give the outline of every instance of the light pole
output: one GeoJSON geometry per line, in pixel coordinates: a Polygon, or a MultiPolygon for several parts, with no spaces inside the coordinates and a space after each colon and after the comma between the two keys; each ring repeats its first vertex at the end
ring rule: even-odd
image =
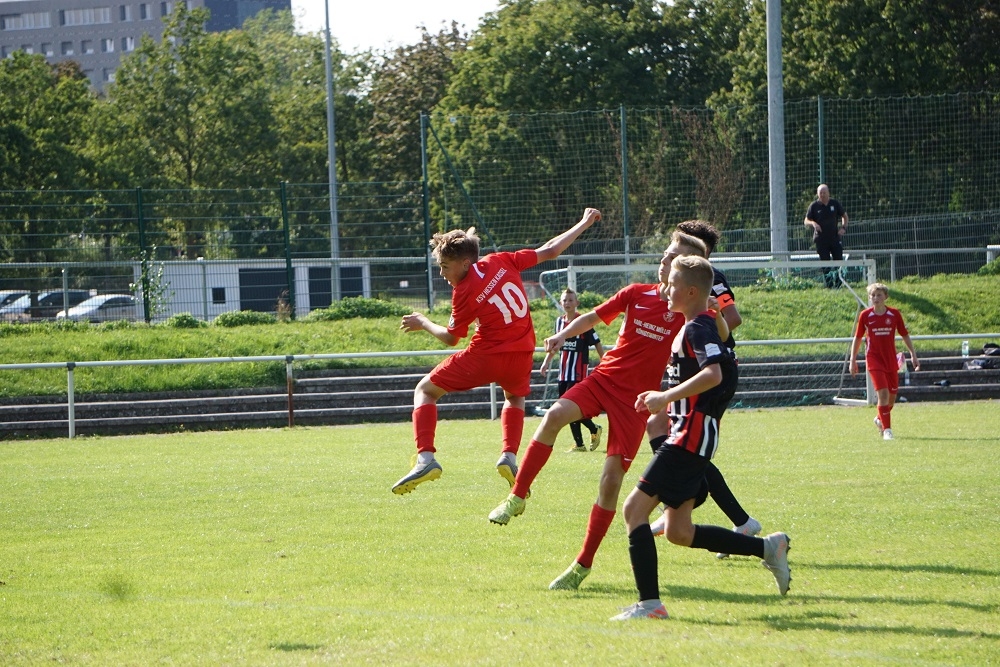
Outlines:
{"type": "Polygon", "coordinates": [[[328,162],[330,226],[331,277],[332,300],[337,301],[340,297],[340,273],[339,260],[340,256],[339,239],[339,227],[337,203],[336,153],[335,142],[335,117],[333,89],[332,62],[332,48],[330,23],[329,0],[324,0],[325,14],[325,48],[324,55],[326,75],[328,152],[328,162]]]}

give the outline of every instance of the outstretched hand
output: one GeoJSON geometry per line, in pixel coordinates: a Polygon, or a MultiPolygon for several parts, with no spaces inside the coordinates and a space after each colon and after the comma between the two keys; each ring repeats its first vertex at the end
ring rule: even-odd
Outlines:
{"type": "Polygon", "coordinates": [[[543,347],[547,353],[559,351],[564,346],[565,341],[561,335],[557,334],[543,340],[543,347]]]}
{"type": "Polygon", "coordinates": [[[414,312],[403,317],[399,328],[408,333],[423,330],[425,317],[422,313],[414,312]]]}

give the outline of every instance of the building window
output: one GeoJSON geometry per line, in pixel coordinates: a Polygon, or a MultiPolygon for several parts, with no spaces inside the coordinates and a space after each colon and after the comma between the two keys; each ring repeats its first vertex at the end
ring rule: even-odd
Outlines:
{"type": "Polygon", "coordinates": [[[70,56],[74,55],[73,42],[69,41],[65,41],[61,43],[61,54],[65,56],[70,56]]]}
{"type": "Polygon", "coordinates": [[[173,2],[160,2],[160,13],[161,17],[169,16],[173,10],[173,2]]]}
{"type": "Polygon", "coordinates": [[[111,23],[111,7],[99,7],[97,8],[92,8],[65,10],[60,10],[60,25],[67,26],[102,24],[111,23]]]}
{"type": "Polygon", "coordinates": [[[0,58],[7,58],[11,57],[11,51],[10,47],[6,46],[0,46],[0,58]]]}
{"type": "Polygon", "coordinates": [[[127,53],[133,51],[135,47],[135,41],[134,37],[123,37],[121,40],[121,50],[127,53]]]}
{"type": "Polygon", "coordinates": [[[85,54],[89,55],[94,53],[93,40],[83,40],[81,43],[81,54],[85,54]]]}
{"type": "Polygon", "coordinates": [[[29,55],[34,53],[34,51],[33,46],[29,44],[30,45],[21,45],[21,49],[24,53],[29,54],[29,55]]]}
{"type": "Polygon", "coordinates": [[[102,53],[110,53],[114,52],[114,40],[111,38],[102,38],[100,41],[101,45],[101,49],[102,53]]]}
{"type": "Polygon", "coordinates": [[[119,20],[124,22],[125,21],[132,21],[131,10],[131,5],[119,5],[119,20]]]}
{"type": "Polygon", "coordinates": [[[51,57],[55,56],[52,43],[41,43],[41,53],[47,57],[51,57]]]}
{"type": "Polygon", "coordinates": [[[226,291],[224,287],[212,287],[212,301],[214,305],[224,305],[226,302],[226,291]]]}
{"type": "Polygon", "coordinates": [[[115,70],[112,68],[103,68],[103,80],[106,82],[115,82],[115,70]]]}
{"type": "Polygon", "coordinates": [[[149,4],[143,3],[139,5],[140,16],[140,20],[149,20],[151,17],[149,9],[149,4]]]}
{"type": "Polygon", "coordinates": [[[49,12],[36,12],[34,13],[13,14],[0,16],[0,30],[23,30],[45,28],[51,27],[51,16],[49,12]]]}

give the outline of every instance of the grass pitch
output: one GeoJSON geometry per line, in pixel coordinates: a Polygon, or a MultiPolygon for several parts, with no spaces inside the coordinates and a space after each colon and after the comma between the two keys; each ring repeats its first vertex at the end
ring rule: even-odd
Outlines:
{"type": "MultiPolygon", "coordinates": [[[[388,490],[410,467],[411,426],[401,424],[0,443],[0,664],[239,664],[546,665],[559,664],[980,665],[1000,662],[1000,534],[995,527],[1000,498],[1000,410],[993,401],[955,404],[902,404],[893,413],[894,442],[877,440],[872,409],[831,407],[729,412],[717,462],[745,507],[770,531],[785,530],[791,537],[792,587],[787,597],[778,596],[772,576],[753,558],[727,559],[659,541],[661,594],[672,619],[613,623],[607,619],[635,599],[623,522],[617,517],[580,592],[550,592],[547,587],[579,551],[603,455],[567,453],[568,432],[537,481],[525,514],[504,527],[489,524],[485,516],[509,491],[494,469],[500,425],[485,421],[442,421],[437,434],[444,477],[400,498],[388,490]]],[[[727,524],[714,505],[695,511],[696,522],[727,524]]],[[[626,493],[649,458],[646,445],[626,480],[626,493]]],[[[539,420],[528,418],[525,441],[539,420]]]]}

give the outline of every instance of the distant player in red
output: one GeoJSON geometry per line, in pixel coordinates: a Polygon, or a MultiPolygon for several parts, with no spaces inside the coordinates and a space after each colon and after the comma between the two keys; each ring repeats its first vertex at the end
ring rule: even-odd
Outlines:
{"type": "Polygon", "coordinates": [[[424,330],[451,347],[468,335],[470,325],[478,323],[468,347],[444,360],[419,382],[414,392],[413,426],[417,450],[417,464],[391,488],[394,494],[401,495],[410,492],[421,483],[438,479],[443,469],[434,456],[438,400],[447,393],[463,391],[494,382],[504,389],[505,401],[501,415],[502,453],[497,465],[498,473],[513,486],[517,471],[516,458],[523,430],[525,398],[529,393],[535,343],[534,329],[520,272],[537,264],[557,258],[584,231],[601,218],[599,210],[588,208],[574,226],[536,249],[492,253],[479,260],[479,241],[474,229],[435,234],[432,240],[432,253],[440,268],[440,274],[453,288],[451,317],[447,328],[416,312],[403,317],[400,328],[407,332],[424,330]]]}
{"type": "Polygon", "coordinates": [[[590,572],[595,555],[615,516],[622,482],[642,442],[648,416],[637,413],[634,406],[636,398],[642,392],[659,389],[671,354],[671,342],[683,324],[683,316],[670,311],[660,293],[669,273],[671,260],[678,255],[696,254],[704,257],[706,250],[703,241],[676,231],[660,263],[659,276],[661,283],[628,285],[591,312],[577,318],[558,333],[545,340],[546,351],[559,349],[567,338],[583,333],[601,321],[610,325],[619,315],[625,314],[615,347],[608,350],[595,370],[556,401],[546,414],[531,440],[510,495],[488,515],[491,522],[504,525],[523,512],[530,487],[550,456],[559,431],[571,422],[605,412],[608,419],[607,454],[600,478],[597,499],[591,510],[582,549],[570,567],[549,585],[549,589],[576,589],[590,572]]]}
{"type": "Polygon", "coordinates": [[[888,287],[881,283],[872,283],[867,290],[871,306],[859,314],[851,350],[850,373],[856,376],[858,372],[857,356],[863,336],[866,340],[866,370],[877,393],[878,415],[874,421],[884,440],[893,440],[890,415],[898,393],[898,363],[895,341],[897,331],[910,353],[910,359],[915,371],[920,371],[920,364],[900,311],[887,306],[888,287]]]}
{"type": "MultiPolygon", "coordinates": [[[[561,350],[548,351],[539,368],[546,374],[553,358],[559,356],[558,396],[562,396],[573,386],[584,379],[589,374],[589,347],[595,347],[599,358],[604,356],[604,348],[595,330],[592,328],[581,334],[566,339],[561,350]]],[[[569,424],[575,445],[569,452],[587,452],[582,438],[582,426],[586,427],[590,433],[590,451],[594,451],[600,446],[603,429],[591,419],[582,419],[569,424]]],[[[579,301],[575,291],[567,288],[560,296],[560,305],[565,313],[556,318],[555,332],[559,333],[570,323],[581,315],[578,311],[579,301]]]]}

